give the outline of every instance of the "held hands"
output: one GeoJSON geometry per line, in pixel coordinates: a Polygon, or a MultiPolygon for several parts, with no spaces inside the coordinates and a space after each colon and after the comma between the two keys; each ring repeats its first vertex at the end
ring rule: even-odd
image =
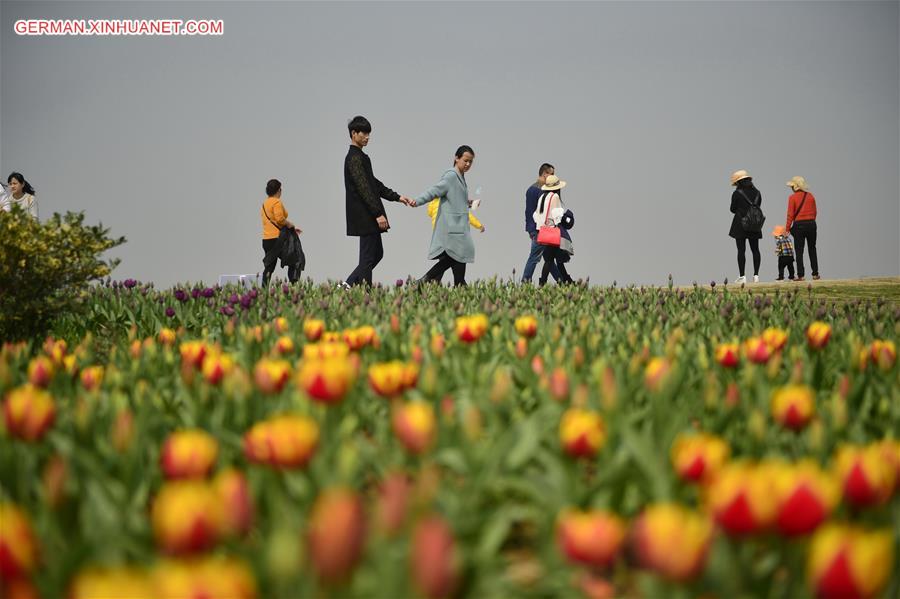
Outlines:
{"type": "Polygon", "coordinates": [[[406,196],[401,195],[399,200],[400,202],[405,204],[410,207],[417,207],[416,201],[406,196]]]}

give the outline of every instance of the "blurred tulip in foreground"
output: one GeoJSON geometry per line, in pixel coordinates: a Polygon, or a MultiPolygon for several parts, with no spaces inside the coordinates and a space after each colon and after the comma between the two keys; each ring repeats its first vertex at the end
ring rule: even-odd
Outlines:
{"type": "Polygon", "coordinates": [[[362,502],[355,492],[345,488],[331,488],[322,492],[315,502],[310,515],[308,532],[309,552],[313,568],[319,578],[327,583],[339,583],[347,580],[361,555],[365,539],[365,523],[362,502]]]}
{"type": "Polygon", "coordinates": [[[152,520],[155,537],[160,548],[169,554],[180,554],[202,551],[210,548],[217,542],[223,531],[223,512],[221,502],[213,487],[208,482],[197,480],[186,480],[166,483],[162,486],[153,502],[152,511],[152,520]]]}
{"type": "Polygon", "coordinates": [[[570,509],[561,513],[557,521],[556,532],[557,543],[565,558],[572,563],[598,567],[607,567],[614,561],[624,541],[626,534],[626,526],[618,516],[608,512],[595,510],[585,511],[570,509]]]}
{"type": "Polygon", "coordinates": [[[891,530],[870,531],[844,524],[830,523],[821,527],[812,538],[808,555],[807,570],[810,583],[817,596],[826,599],[867,599],[877,596],[886,584],[891,574],[894,548],[891,530]]]}
{"type": "Polygon", "coordinates": [[[772,394],[771,407],[773,418],[783,426],[793,430],[800,430],[806,426],[815,413],[815,393],[809,386],[791,384],[778,389],[772,394]]]}
{"type": "Polygon", "coordinates": [[[679,435],[674,442],[670,453],[672,462],[677,474],[684,480],[697,482],[712,476],[719,470],[729,457],[730,449],[727,443],[719,437],[705,433],[689,433],[679,435]]]}
{"type": "Polygon", "coordinates": [[[638,558],[644,567],[651,569],[668,580],[682,582],[689,580],[700,574],[705,566],[707,555],[713,534],[713,524],[707,517],[676,504],[661,503],[648,506],[636,520],[632,530],[633,540],[638,558]]]}
{"type": "Polygon", "coordinates": [[[10,391],[3,404],[4,421],[8,435],[30,442],[39,441],[54,423],[56,411],[53,399],[48,392],[28,383],[10,391]]]}
{"type": "Polygon", "coordinates": [[[595,456],[606,442],[606,425],[600,414],[589,410],[578,408],[570,408],[562,416],[559,429],[560,442],[565,452],[575,458],[587,458],[595,456]]]}
{"type": "Polygon", "coordinates": [[[17,578],[26,576],[35,569],[38,558],[38,549],[37,542],[27,515],[14,504],[0,501],[0,581],[10,581],[17,578]]]}
{"type": "Polygon", "coordinates": [[[245,457],[251,462],[281,468],[296,468],[304,466],[313,457],[319,440],[319,428],[315,422],[305,416],[280,415],[255,424],[243,437],[243,446],[245,457]]]}
{"type": "Polygon", "coordinates": [[[203,478],[209,473],[215,464],[218,453],[218,444],[215,438],[205,431],[198,429],[186,429],[171,433],[163,443],[160,455],[160,465],[166,478],[172,479],[185,478],[203,478]]]}
{"type": "Polygon", "coordinates": [[[460,562],[453,533],[446,521],[440,516],[433,515],[426,517],[418,522],[413,530],[412,547],[410,552],[412,577],[415,586],[420,593],[429,599],[441,599],[452,595],[458,584],[460,562]]]}

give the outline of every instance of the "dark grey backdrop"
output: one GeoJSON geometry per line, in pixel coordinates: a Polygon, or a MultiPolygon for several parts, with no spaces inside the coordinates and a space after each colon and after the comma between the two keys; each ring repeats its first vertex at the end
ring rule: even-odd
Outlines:
{"type": "MultiPolygon", "coordinates": [[[[0,169],[23,171],[38,190],[42,212],[82,210],[130,240],[114,253],[124,260],[115,274],[166,284],[259,270],[261,256],[258,208],[266,179],[277,176],[285,185],[283,201],[303,231],[310,276],[317,280],[344,278],[354,266],[358,244],[344,235],[342,163],[348,141],[344,124],[355,113],[367,114],[375,126],[369,151],[380,179],[401,193],[415,195],[442,175],[459,143],[472,145],[477,153],[469,188],[482,187],[484,234],[475,233],[477,254],[469,279],[521,272],[529,246],[524,231],[523,193],[542,161],[552,161],[569,184],[564,197],[576,213],[574,274],[599,283],[663,283],[670,272],[678,284],[737,276],[733,243],[728,236],[729,173],[748,168],[763,193],[768,227],[784,220],[788,177],[804,174],[818,199],[821,271],[826,278],[900,273],[900,149],[900,63],[898,2],[283,3],[5,2],[0,3],[0,169]],[[155,38],[19,37],[12,32],[18,18],[100,18],[222,18],[224,37],[155,38]]],[[[425,211],[390,204],[386,256],[375,277],[384,282],[425,271],[430,227],[425,211]]],[[[764,237],[763,278],[775,276],[772,239],[764,237]]]]}

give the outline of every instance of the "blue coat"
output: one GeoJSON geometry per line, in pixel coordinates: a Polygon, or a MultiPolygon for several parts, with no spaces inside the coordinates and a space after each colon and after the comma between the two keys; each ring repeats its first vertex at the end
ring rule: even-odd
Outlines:
{"type": "Polygon", "coordinates": [[[455,260],[465,263],[473,263],[475,254],[474,245],[470,232],[468,218],[469,210],[467,185],[463,176],[453,168],[444,173],[440,181],[415,199],[417,206],[424,205],[436,198],[440,200],[436,221],[428,253],[428,259],[437,259],[444,251],[455,260]]]}

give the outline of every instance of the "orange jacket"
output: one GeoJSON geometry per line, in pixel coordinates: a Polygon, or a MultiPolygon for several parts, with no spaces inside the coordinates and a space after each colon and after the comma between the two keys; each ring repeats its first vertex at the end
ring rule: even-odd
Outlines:
{"type": "Polygon", "coordinates": [[[787,210],[785,228],[789,232],[794,221],[815,220],[817,216],[817,209],[815,197],[812,193],[807,192],[797,191],[789,197],[787,210]],[[806,194],[806,198],[799,213],[796,212],[803,200],[804,193],[806,194]]]}
{"type": "Polygon", "coordinates": [[[264,202],[260,210],[260,214],[262,225],[262,239],[269,239],[277,238],[279,235],[279,227],[283,226],[288,217],[288,213],[279,198],[269,197],[264,202]]]}

